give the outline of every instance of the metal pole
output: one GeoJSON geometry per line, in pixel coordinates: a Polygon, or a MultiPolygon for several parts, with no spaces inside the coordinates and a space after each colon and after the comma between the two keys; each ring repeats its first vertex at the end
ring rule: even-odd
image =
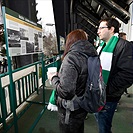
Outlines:
{"type": "Polygon", "coordinates": [[[42,64],[42,82],[43,86],[42,84],[43,90],[43,103],[45,107],[45,81],[46,77],[45,73],[46,75],[46,70],[44,60],[44,54],[42,52],[42,60],[41,58],[42,64]]]}
{"type": "Polygon", "coordinates": [[[8,68],[9,77],[10,83],[10,91],[11,97],[10,95],[11,99],[11,109],[13,113],[13,116],[14,120],[13,118],[14,123],[15,133],[18,133],[18,127],[17,120],[16,109],[15,94],[15,87],[13,82],[13,78],[12,73],[13,75],[12,70],[11,63],[11,59],[9,55],[8,44],[8,39],[6,25],[5,11],[6,13],[5,8],[6,7],[2,7],[3,18],[4,26],[4,31],[6,46],[6,52],[7,56],[8,68]]]}

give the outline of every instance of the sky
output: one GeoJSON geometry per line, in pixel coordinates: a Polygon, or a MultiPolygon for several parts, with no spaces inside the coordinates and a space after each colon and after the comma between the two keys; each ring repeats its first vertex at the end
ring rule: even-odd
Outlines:
{"type": "Polygon", "coordinates": [[[52,2],[51,0],[36,0],[36,3],[38,3],[36,7],[37,11],[38,9],[38,14],[37,15],[38,19],[41,18],[42,18],[40,22],[39,22],[42,26],[44,28],[49,31],[50,30],[52,30],[50,29],[54,27],[46,26],[47,23],[54,24],[55,24],[54,19],[53,11],[52,2]]]}

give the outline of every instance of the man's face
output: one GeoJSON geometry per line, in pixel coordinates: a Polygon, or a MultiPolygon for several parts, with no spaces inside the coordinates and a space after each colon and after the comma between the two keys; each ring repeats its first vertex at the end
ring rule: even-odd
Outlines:
{"type": "Polygon", "coordinates": [[[97,33],[100,39],[106,42],[110,39],[111,35],[110,34],[110,30],[106,24],[106,21],[102,21],[99,26],[97,33]]]}
{"type": "Polygon", "coordinates": [[[126,39],[126,35],[123,35],[122,39],[123,38],[125,41],[126,39]]]}

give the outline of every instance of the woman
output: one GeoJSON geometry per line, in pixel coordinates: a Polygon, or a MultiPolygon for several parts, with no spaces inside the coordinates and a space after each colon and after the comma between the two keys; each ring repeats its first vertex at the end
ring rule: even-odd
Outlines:
{"type": "Polygon", "coordinates": [[[83,55],[81,54],[83,53],[89,56],[96,55],[97,53],[93,45],[88,42],[88,38],[87,33],[80,29],[78,29],[69,33],[66,40],[65,50],[64,52],[62,64],[58,75],[52,74],[48,74],[48,79],[51,80],[52,83],[56,89],[57,101],[58,111],[59,121],[60,133],[84,133],[84,121],[86,117],[87,113],[84,109],[81,108],[75,111],[71,111],[70,113],[69,122],[67,125],[65,122],[66,111],[63,107],[62,104],[61,99],[71,100],[75,95],[76,94],[77,96],[81,96],[84,94],[86,85],[88,71],[87,73],[87,58],[83,55]]]}

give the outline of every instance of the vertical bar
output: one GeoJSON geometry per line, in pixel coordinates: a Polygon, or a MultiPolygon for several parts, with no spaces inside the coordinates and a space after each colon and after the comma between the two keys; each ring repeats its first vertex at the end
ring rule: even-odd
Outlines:
{"type": "Polygon", "coordinates": [[[45,87],[46,75],[45,76],[46,72],[45,61],[43,60],[44,58],[44,54],[42,52],[42,59],[41,57],[42,65],[42,82],[43,86],[42,84],[43,90],[43,102],[45,106],[45,87]]]}
{"type": "Polygon", "coordinates": [[[16,113],[15,100],[15,87],[13,81],[12,70],[11,63],[11,59],[9,55],[8,44],[8,39],[6,25],[6,15],[5,17],[6,12],[5,7],[2,7],[2,11],[4,26],[4,32],[6,47],[6,52],[7,56],[8,68],[9,75],[10,85],[10,90],[11,96],[10,94],[11,101],[11,105],[13,113],[13,118],[15,119],[13,119],[15,131],[17,133],[18,132],[17,117],[16,113]]]}
{"type": "Polygon", "coordinates": [[[22,83],[22,87],[21,85],[23,97],[23,101],[25,101],[25,96],[24,83],[24,78],[22,77],[21,79],[22,83]]]}
{"type": "Polygon", "coordinates": [[[27,80],[27,76],[25,76],[25,81],[26,93],[26,100],[28,97],[28,89],[27,80]]]}
{"type": "Polygon", "coordinates": [[[36,84],[36,90],[38,95],[39,93],[38,89],[39,87],[39,83],[38,85],[39,80],[38,82],[38,76],[39,76],[38,72],[37,63],[35,66],[36,74],[35,76],[36,80],[35,78],[36,84]]]}
{"type": "Polygon", "coordinates": [[[20,80],[17,81],[18,85],[18,90],[19,100],[19,104],[21,104],[22,103],[21,96],[20,84],[20,80]]]}
{"type": "Polygon", "coordinates": [[[36,91],[36,72],[32,73],[33,77],[32,75],[33,79],[33,83],[34,91],[36,91]]]}
{"type": "Polygon", "coordinates": [[[5,112],[4,111],[5,115],[6,117],[7,115],[7,110],[6,99],[5,92],[5,88],[6,87],[2,88],[3,101],[3,103],[4,107],[3,105],[5,112]]]}
{"type": "Polygon", "coordinates": [[[29,87],[29,94],[31,94],[31,86],[30,75],[28,75],[28,79],[29,87]]]}
{"type": "Polygon", "coordinates": [[[2,119],[3,127],[5,130],[7,126],[6,121],[6,114],[7,110],[6,109],[5,98],[3,94],[3,90],[1,80],[0,78],[0,93],[1,103],[1,107],[2,119]]]}
{"type": "MultiPolygon", "coordinates": [[[[16,92],[14,88],[12,92],[12,89],[10,84],[8,90],[9,88],[9,96],[11,108],[12,113],[15,109],[15,113],[16,111],[17,104],[16,97],[16,92]]],[[[14,83],[12,83],[14,87],[15,89],[15,87],[14,83]]],[[[10,83],[11,85],[11,82],[10,83]]]]}
{"type": "Polygon", "coordinates": [[[32,77],[33,73],[29,74],[31,75],[31,83],[32,89],[32,94],[34,92],[33,81],[33,77],[34,79],[33,75],[32,77]]]}

